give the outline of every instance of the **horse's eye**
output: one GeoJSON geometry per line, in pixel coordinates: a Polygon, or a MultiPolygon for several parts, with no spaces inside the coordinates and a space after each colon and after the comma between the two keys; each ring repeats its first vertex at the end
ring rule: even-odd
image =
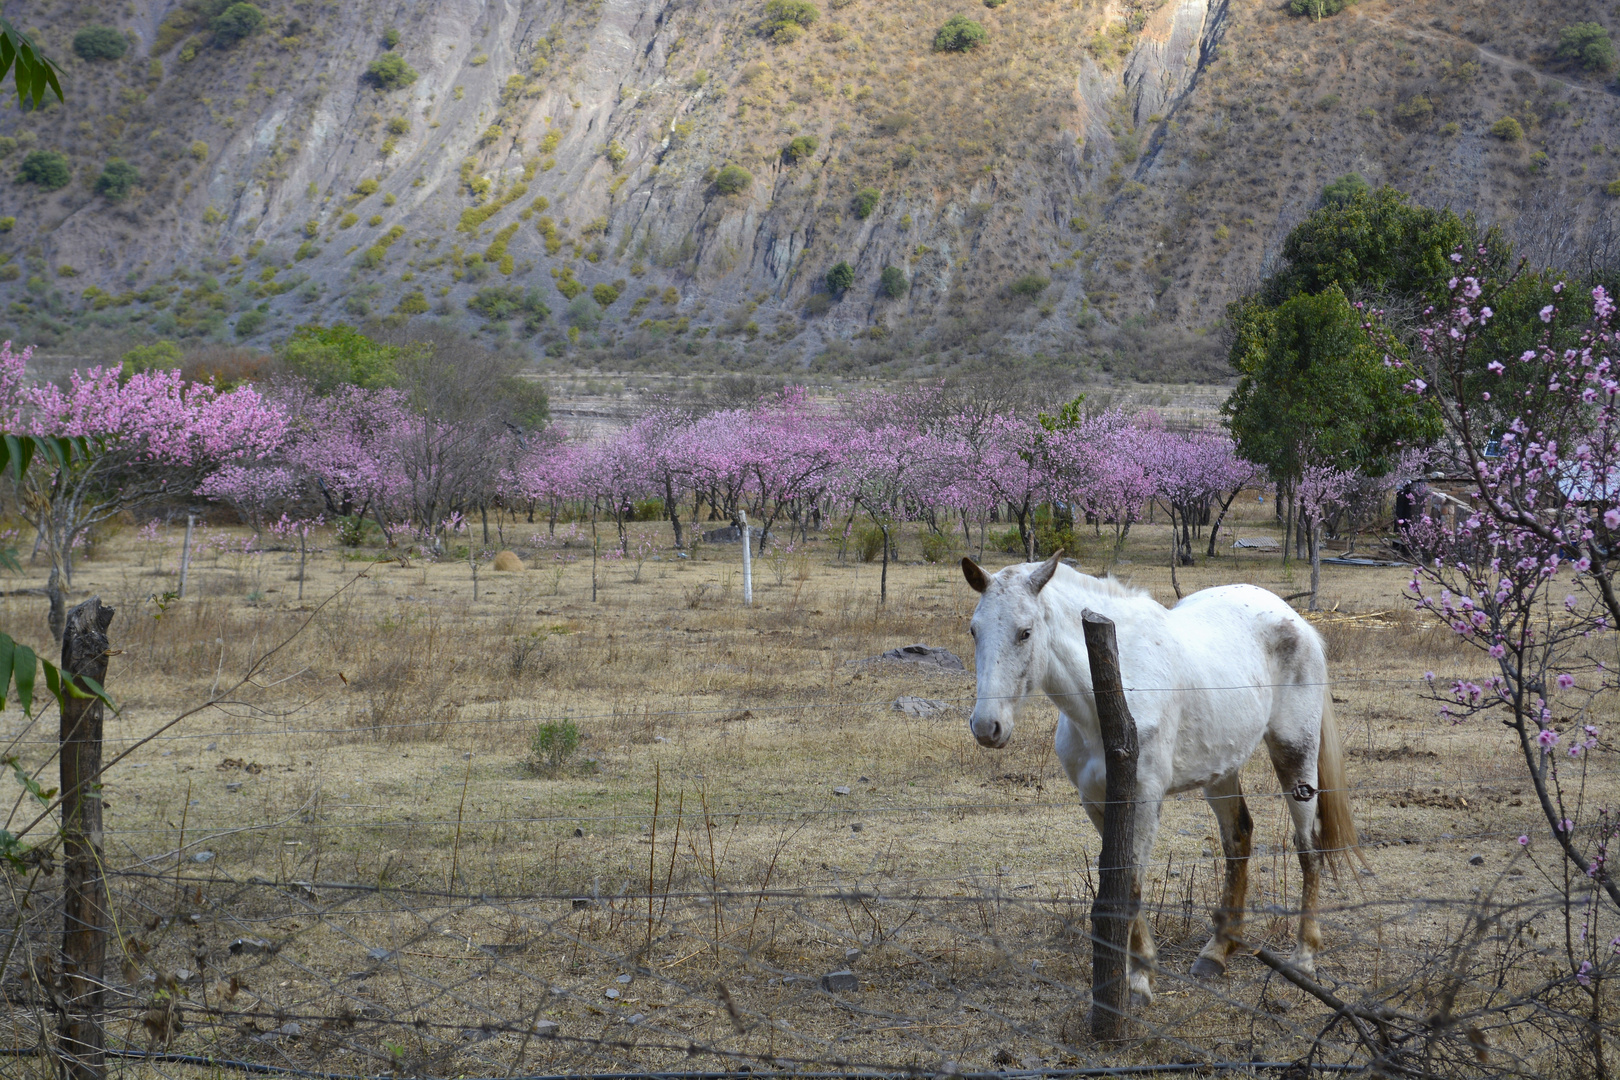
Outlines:
{"type": "Polygon", "coordinates": [[[1031,635],[1032,631],[1030,628],[1026,628],[1019,631],[1017,640],[1021,642],[1029,639],[1031,635]]]}

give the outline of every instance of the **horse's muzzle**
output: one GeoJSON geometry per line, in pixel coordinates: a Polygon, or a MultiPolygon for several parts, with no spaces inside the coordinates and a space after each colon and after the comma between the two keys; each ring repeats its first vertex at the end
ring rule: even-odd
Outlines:
{"type": "Polygon", "coordinates": [[[976,719],[969,722],[971,730],[978,744],[987,748],[998,749],[1005,747],[1011,736],[1011,725],[995,719],[984,723],[976,719]]]}

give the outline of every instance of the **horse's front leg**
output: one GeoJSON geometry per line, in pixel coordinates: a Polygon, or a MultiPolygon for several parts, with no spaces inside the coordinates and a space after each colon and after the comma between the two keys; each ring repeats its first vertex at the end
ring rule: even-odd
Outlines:
{"type": "Polygon", "coordinates": [[[1242,919],[1246,901],[1248,860],[1250,856],[1253,824],[1244,800],[1239,776],[1235,773],[1205,787],[1205,797],[1217,816],[1226,864],[1226,877],[1221,904],[1214,914],[1215,933],[1203,949],[1192,967],[1194,978],[1210,978],[1225,975],[1228,957],[1239,945],[1242,919]]]}
{"type": "Polygon", "coordinates": [[[1157,966],[1156,944],[1141,905],[1144,880],[1151,858],[1163,803],[1163,786],[1139,774],[1139,787],[1133,831],[1132,919],[1129,936],[1128,985],[1134,1001],[1142,1005],[1150,1004],[1154,998],[1153,981],[1157,966]]]}

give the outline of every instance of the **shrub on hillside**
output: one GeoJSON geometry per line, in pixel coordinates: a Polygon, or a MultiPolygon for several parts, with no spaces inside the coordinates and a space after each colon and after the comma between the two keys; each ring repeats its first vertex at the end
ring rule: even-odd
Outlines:
{"type": "Polygon", "coordinates": [[[1370,191],[1369,185],[1359,173],[1349,172],[1324,186],[1321,197],[1322,205],[1332,207],[1347,205],[1357,197],[1370,191]]]}
{"type": "Polygon", "coordinates": [[[1050,284],[1050,278],[1036,273],[1028,273],[1014,280],[1008,287],[1010,295],[1029,301],[1034,301],[1050,284]]]}
{"type": "Polygon", "coordinates": [[[47,191],[54,191],[66,186],[71,180],[71,171],[68,160],[63,154],[53,151],[36,150],[29,153],[23,160],[16,175],[18,182],[32,183],[47,191]]]}
{"type": "Polygon", "coordinates": [[[832,305],[833,299],[830,294],[823,292],[817,292],[810,295],[806,300],[804,307],[805,314],[812,317],[822,315],[829,311],[832,305]]]}
{"type": "Polygon", "coordinates": [[[1606,72],[1613,71],[1620,59],[1608,31],[1602,25],[1595,22],[1581,22],[1562,28],[1559,32],[1559,46],[1556,53],[1557,58],[1571,62],[1588,71],[1606,72]]]}
{"type": "Polygon", "coordinates": [[[235,328],[235,333],[238,338],[247,338],[257,333],[268,319],[268,312],[258,309],[254,309],[243,313],[238,319],[235,328]]]}
{"type": "Polygon", "coordinates": [[[984,42],[988,36],[982,24],[961,15],[956,15],[949,18],[937,31],[933,46],[936,51],[967,51],[984,42]]]}
{"type": "Polygon", "coordinates": [[[594,300],[603,308],[610,307],[620,296],[619,290],[610,284],[600,283],[592,287],[591,294],[594,300]]]}
{"type": "Polygon", "coordinates": [[[788,44],[798,39],[819,17],[820,10],[806,0],[768,0],[765,6],[765,18],[761,28],[764,34],[777,44],[788,44]]]}
{"type": "Polygon", "coordinates": [[[800,136],[795,138],[784,148],[783,157],[788,164],[795,164],[810,157],[819,146],[818,139],[813,136],[800,136]]]}
{"type": "Polygon", "coordinates": [[[752,185],[753,177],[749,171],[736,164],[728,164],[718,171],[714,180],[714,187],[719,194],[728,196],[742,193],[752,185]]]}
{"type": "Polygon", "coordinates": [[[416,81],[418,74],[399,54],[391,52],[371,63],[367,70],[367,78],[376,86],[385,91],[391,91],[407,87],[416,81]]]}
{"type": "Polygon", "coordinates": [[[104,60],[117,60],[125,54],[128,48],[128,42],[125,36],[114,28],[103,26],[89,26],[75,34],[72,44],[73,50],[78,57],[87,61],[104,60]]]}
{"type": "Polygon", "coordinates": [[[122,201],[141,183],[141,177],[139,171],[124,159],[115,157],[109,160],[95,182],[94,191],[112,201],[122,201]]]}
{"type": "Polygon", "coordinates": [[[209,25],[217,41],[222,47],[229,47],[258,32],[267,20],[264,14],[255,4],[241,2],[232,4],[213,17],[209,25]]]}
{"type": "Polygon", "coordinates": [[[1424,127],[1432,120],[1434,113],[1434,105],[1426,95],[1418,94],[1397,105],[1394,111],[1394,119],[1403,127],[1414,130],[1424,127]]]}
{"type": "Polygon", "coordinates": [[[382,37],[382,43],[385,49],[391,50],[398,44],[401,39],[400,33],[395,27],[390,27],[384,30],[382,37]]]}
{"type": "Polygon", "coordinates": [[[1516,142],[1523,139],[1524,133],[1522,126],[1516,118],[1510,116],[1500,119],[1490,127],[1489,134],[1505,142],[1516,142]]]}
{"type": "Polygon", "coordinates": [[[148,344],[134,347],[122,355],[123,373],[127,375],[150,370],[160,370],[177,369],[182,366],[183,354],[177,343],[171,340],[162,339],[148,344]]]}
{"type": "Polygon", "coordinates": [[[854,283],[855,277],[853,269],[847,261],[841,261],[829,269],[825,277],[826,284],[829,291],[834,294],[841,294],[850,288],[854,283]]]}
{"type": "Polygon", "coordinates": [[[881,198],[881,193],[876,189],[868,187],[859,190],[852,199],[852,208],[858,219],[866,219],[873,213],[881,198]]]}
{"type": "Polygon", "coordinates": [[[901,269],[894,266],[885,266],[881,272],[878,290],[883,296],[891,298],[898,298],[904,295],[908,291],[909,285],[901,269]]]}
{"type": "Polygon", "coordinates": [[[1289,0],[1288,9],[1291,14],[1310,17],[1318,19],[1338,14],[1354,0],[1289,0]]]}

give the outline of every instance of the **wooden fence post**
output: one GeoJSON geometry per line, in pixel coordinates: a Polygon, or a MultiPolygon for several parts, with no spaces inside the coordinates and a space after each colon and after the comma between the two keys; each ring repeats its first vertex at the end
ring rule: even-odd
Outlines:
{"type": "MultiPolygon", "coordinates": [[[[64,882],[62,978],[63,1008],[58,1030],[59,1073],[67,1080],[102,1080],[106,1076],[102,1011],[106,942],[110,923],[102,864],[102,804],[98,776],[102,759],[103,705],[98,698],[65,696],[60,711],[60,776],[64,882]]],[[[94,596],[68,611],[63,639],[61,670],[83,688],[76,676],[87,676],[104,685],[108,663],[108,629],[115,612],[94,596]]]]}
{"type": "Polygon", "coordinates": [[[751,606],[753,597],[751,565],[752,561],[751,542],[751,531],[745,511],[739,511],[742,527],[742,541],[743,597],[745,606],[751,606]]]}
{"type": "Polygon", "coordinates": [[[183,599],[185,595],[187,586],[190,554],[195,520],[195,516],[188,514],[187,523],[180,563],[177,597],[183,599]]]}
{"type": "Polygon", "coordinates": [[[1119,1040],[1127,1026],[1129,998],[1127,958],[1131,923],[1137,913],[1133,894],[1134,864],[1133,837],[1139,748],[1135,723],[1126,703],[1118,659],[1114,622],[1088,609],[1081,614],[1105,756],[1106,788],[1098,889],[1092,911],[1093,958],[1091,1032],[1097,1040],[1119,1040]]]}

